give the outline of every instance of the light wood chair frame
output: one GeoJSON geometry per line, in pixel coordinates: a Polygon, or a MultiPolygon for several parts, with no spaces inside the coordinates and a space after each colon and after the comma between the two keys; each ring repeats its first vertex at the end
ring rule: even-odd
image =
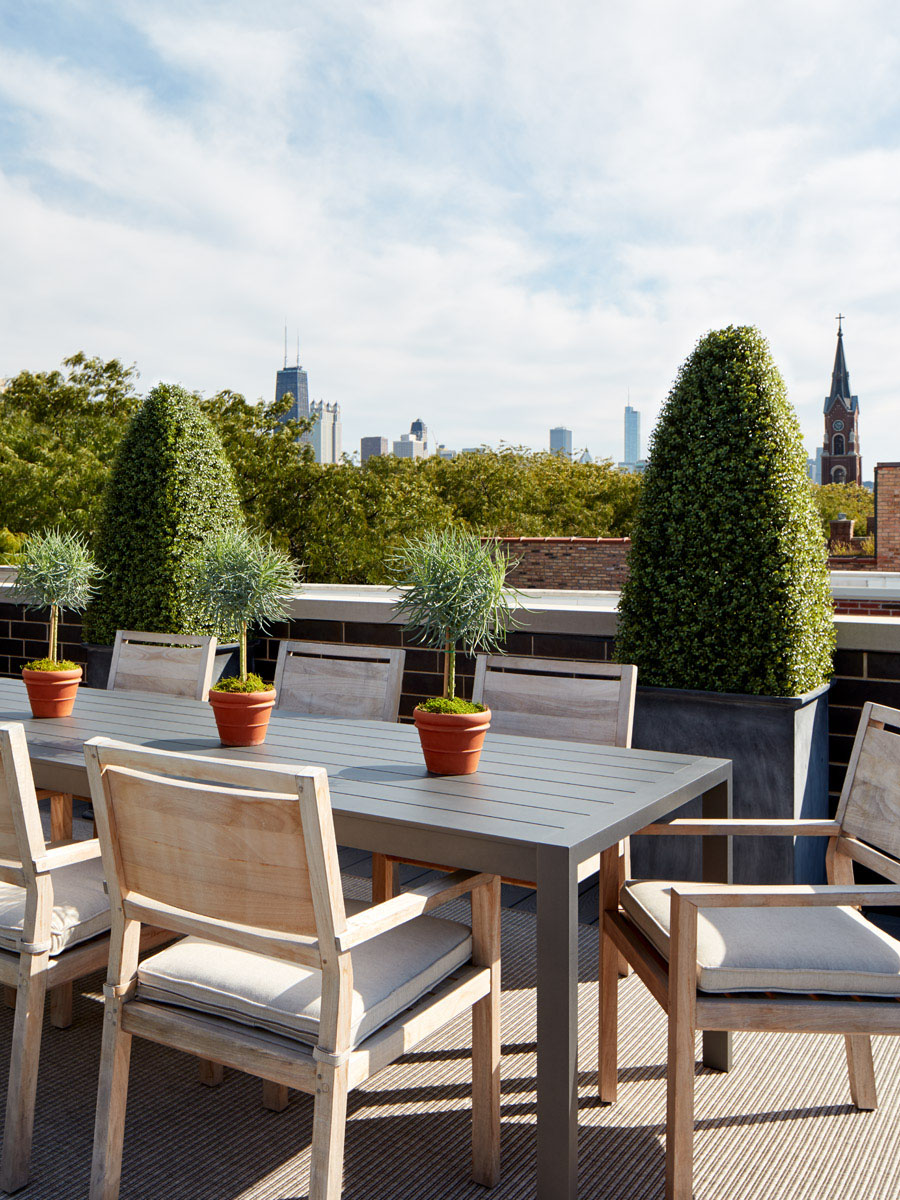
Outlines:
{"type": "MultiPolygon", "coordinates": [[[[398,718],[406,651],[398,647],[376,647],[346,643],[326,643],[292,640],[282,640],[279,646],[274,683],[277,692],[276,707],[290,712],[283,695],[285,676],[291,673],[292,660],[340,660],[357,668],[362,679],[372,667],[386,665],[387,673],[383,687],[383,699],[377,714],[371,718],[395,723],[398,718]]],[[[351,718],[359,715],[352,711],[341,714],[351,718]]]]}
{"type": "MultiPolygon", "coordinates": [[[[216,636],[160,633],[143,631],[117,630],[106,689],[112,691],[122,687],[118,680],[126,666],[132,667],[131,659],[137,659],[132,668],[135,675],[140,675],[140,659],[147,656],[152,663],[153,657],[161,658],[167,649],[179,647],[196,649],[199,653],[194,657],[183,652],[175,657],[164,656],[174,675],[176,668],[190,662],[192,667],[189,677],[194,699],[206,700],[211,686],[217,643],[216,636]]],[[[147,675],[140,686],[129,685],[129,690],[158,692],[171,695],[173,689],[158,685],[153,675],[147,675]]]]}
{"type": "MultiPolygon", "coordinates": [[[[0,725],[0,756],[6,800],[0,815],[0,881],[25,889],[25,918],[16,953],[0,949],[0,982],[15,1008],[0,1174],[0,1189],[9,1193],[25,1186],[28,1181],[45,998],[50,989],[52,1025],[63,1029],[72,1022],[72,982],[107,965],[110,943],[108,933],[81,942],[51,957],[51,922],[54,904],[52,870],[100,857],[100,845],[96,839],[46,844],[44,839],[23,726],[19,724],[0,725]]],[[[157,945],[162,937],[151,928],[142,941],[145,946],[157,945]]]]}
{"type": "MultiPolygon", "coordinates": [[[[615,848],[601,855],[602,924],[600,986],[600,1057],[599,1090],[601,1102],[612,1103],[617,1095],[617,966],[620,955],[626,958],[668,1016],[668,1067],[666,1139],[666,1200],[691,1200],[693,1159],[695,1034],[697,1030],[843,1033],[852,1101],[859,1110],[876,1108],[876,1092],[870,1034],[900,1034],[900,1005],[893,999],[772,993],[716,994],[697,990],[697,922],[702,909],[730,907],[884,906],[900,904],[900,863],[861,839],[844,823],[855,788],[857,766],[868,735],[889,725],[900,730],[900,711],[869,702],[863,709],[835,820],[679,819],[646,827],[641,834],[695,836],[827,836],[827,885],[673,885],[671,890],[670,951],[667,962],[619,905],[620,884],[615,848]],[[893,882],[867,886],[854,884],[854,862],[893,882]]],[[[900,739],[897,735],[892,766],[900,773],[900,739]]]]}
{"type": "Polygon", "coordinates": [[[86,744],[85,753],[110,893],[113,935],[108,974],[90,1200],[116,1200],[119,1190],[131,1040],[135,1035],[315,1095],[309,1200],[337,1200],[341,1193],[347,1093],[462,1012],[471,1010],[473,1026],[473,1087],[472,1110],[473,1179],[489,1187],[499,1180],[500,1080],[499,999],[499,878],[463,871],[350,917],[345,914],[326,772],[321,767],[273,768],[251,763],[152,751],[97,737],[86,744]],[[137,937],[143,922],[321,970],[323,1002],[316,1048],[233,1022],[137,997],[137,937]],[[354,1048],[351,1043],[352,949],[464,893],[471,895],[473,959],[405,1012],[354,1048]],[[140,833],[117,792],[125,778],[141,787],[141,807],[174,788],[178,798],[165,810],[168,824],[189,806],[182,838],[170,830],[180,848],[172,868],[142,861],[140,833]],[[267,864],[261,849],[266,839],[277,840],[292,864],[255,879],[255,890],[237,887],[229,874],[189,875],[183,871],[194,855],[209,864],[226,851],[232,860],[267,864]],[[265,819],[255,823],[245,808],[254,804],[265,808],[265,819]],[[253,918],[264,910],[273,927],[263,927],[253,918]],[[190,908],[172,900],[173,892],[190,898],[190,908]],[[124,828],[128,847],[127,866],[121,850],[124,828]],[[142,892],[131,889],[128,880],[141,882],[142,892]],[[241,814],[230,826],[227,814],[241,814]],[[244,844],[252,828],[254,845],[244,844]]]}

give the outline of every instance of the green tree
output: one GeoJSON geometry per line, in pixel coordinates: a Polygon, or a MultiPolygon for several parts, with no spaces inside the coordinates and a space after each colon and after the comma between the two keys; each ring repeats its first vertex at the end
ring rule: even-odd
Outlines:
{"type": "Polygon", "coordinates": [[[233,474],[217,434],[200,410],[197,399],[178,386],[161,384],[154,389],[131,421],[122,439],[106,491],[96,546],[98,561],[104,575],[96,597],[85,612],[85,640],[102,644],[113,642],[117,628],[162,632],[215,633],[221,636],[234,632],[210,626],[192,587],[192,567],[206,538],[244,523],[233,474]]]}
{"type": "Polygon", "coordinates": [[[141,402],[134,389],[136,370],[115,359],[104,361],[80,352],[63,361],[66,371],[22,372],[0,386],[0,525],[20,534],[51,526],[87,533],[95,531],[99,515],[102,490],[124,428],[141,402]]]}
{"type": "Polygon", "coordinates": [[[519,446],[463,454],[452,460],[428,459],[422,468],[434,478],[437,491],[461,521],[481,534],[505,536],[625,536],[629,533],[640,488],[640,476],[618,472],[608,460],[589,464],[573,463],[561,455],[529,451],[519,446]]]}
{"type": "Polygon", "coordinates": [[[866,536],[866,518],[875,514],[874,492],[858,484],[837,484],[813,485],[813,497],[821,521],[823,532],[827,539],[830,535],[830,521],[837,518],[842,513],[847,517],[856,521],[855,535],[866,536]]]}
{"type": "Polygon", "coordinates": [[[806,473],[806,458],[797,420],[764,337],[753,327],[731,327],[705,335],[681,368],[655,430],[633,534],[630,575],[620,600],[617,657],[637,664],[643,684],[781,696],[801,695],[830,677],[834,632],[824,544],[806,473]]]}

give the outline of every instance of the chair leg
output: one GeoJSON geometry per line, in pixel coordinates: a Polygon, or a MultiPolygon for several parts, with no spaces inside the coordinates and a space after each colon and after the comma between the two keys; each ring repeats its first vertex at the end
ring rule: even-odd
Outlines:
{"type": "MultiPolygon", "coordinates": [[[[618,882],[620,891],[627,879],[631,877],[631,866],[630,839],[626,838],[618,844],[618,882]]],[[[618,954],[617,960],[619,977],[627,977],[631,971],[631,965],[623,955],[618,954]]]]}
{"type": "Polygon", "coordinates": [[[317,1066],[317,1088],[315,1093],[311,1155],[309,1200],[340,1200],[342,1188],[343,1160],[346,1123],[348,1084],[348,1067],[346,1063],[336,1068],[319,1062],[317,1066]]]}
{"type": "Polygon", "coordinates": [[[877,1106],[877,1097],[871,1043],[871,1037],[867,1035],[844,1035],[852,1101],[857,1108],[863,1110],[874,1110],[877,1106]]]}
{"type": "Polygon", "coordinates": [[[220,1085],[224,1079],[224,1067],[219,1063],[204,1059],[198,1060],[198,1075],[200,1083],[208,1087],[212,1087],[220,1085]]]}
{"type": "Polygon", "coordinates": [[[54,1027],[62,1029],[70,1027],[73,1019],[73,986],[72,981],[64,984],[60,984],[50,989],[50,1021],[54,1027]]]}
{"type": "Polygon", "coordinates": [[[472,1010],[472,1141],[473,1181],[486,1187],[494,1187],[500,1180],[500,1064],[501,1056],[500,1033],[500,880],[498,876],[489,884],[472,891],[473,964],[490,968],[491,976],[490,993],[474,1004],[472,1010]]]}
{"type": "Polygon", "coordinates": [[[288,1086],[264,1079],[262,1089],[262,1104],[265,1109],[275,1112],[281,1112],[286,1108],[289,1102],[289,1090],[288,1086]]]}
{"type": "Polygon", "coordinates": [[[617,1097],[618,978],[620,973],[620,954],[604,930],[604,911],[618,909],[620,855],[616,846],[601,855],[600,883],[599,994],[598,1035],[598,1074],[599,1096],[602,1103],[614,1103],[617,1097]]]}
{"type": "Polygon", "coordinates": [[[397,863],[380,853],[372,853],[372,900],[373,904],[381,903],[393,897],[396,892],[397,863]]]}
{"type": "Polygon", "coordinates": [[[48,955],[22,955],[20,960],[18,997],[14,1024],[0,1174],[0,1190],[12,1192],[25,1186],[28,1181],[35,1103],[46,987],[46,972],[48,955]]]}
{"type": "Polygon", "coordinates": [[[72,839],[73,833],[73,798],[72,794],[55,793],[50,796],[51,842],[58,842],[72,839]]]}
{"type": "Polygon", "coordinates": [[[666,1148],[666,1200],[692,1200],[694,1112],[695,1026],[696,982],[696,908],[680,901],[676,893],[672,898],[669,986],[666,1148]]]}
{"type": "Polygon", "coordinates": [[[122,1000],[107,998],[104,1021],[89,1200],[118,1200],[121,1172],[125,1117],[132,1036],[121,1028],[122,1000]]]}

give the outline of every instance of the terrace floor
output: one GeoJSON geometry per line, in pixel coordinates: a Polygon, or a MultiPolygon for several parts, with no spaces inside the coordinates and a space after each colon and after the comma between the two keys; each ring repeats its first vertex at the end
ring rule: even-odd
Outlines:
{"type": "MultiPolygon", "coordinates": [[[[900,1194],[900,1039],[876,1038],[874,1053],[882,1107],[876,1113],[859,1113],[850,1105],[841,1037],[744,1034],[736,1037],[736,1067],[727,1077],[699,1069],[696,1084],[696,1200],[895,1200],[900,1194]]],[[[503,1182],[490,1194],[468,1181],[468,1020],[460,1019],[350,1096],[344,1200],[527,1200],[533,1195],[535,1098],[534,917],[517,905],[503,919],[503,1182]]],[[[259,1081],[228,1071],[223,1086],[209,1090],[198,1084],[196,1066],[188,1057],[145,1042],[134,1041],[121,1200],[299,1200],[307,1194],[312,1098],[297,1094],[280,1115],[261,1108],[259,1081]]],[[[665,1092],[665,1025],[663,1015],[634,975],[621,983],[620,1102],[600,1107],[595,1095],[597,930],[584,925],[581,931],[580,1051],[580,1196],[585,1200],[663,1200],[665,1092]]],[[[74,1025],[67,1031],[44,1027],[31,1184],[18,1194],[24,1200],[83,1200],[87,1193],[101,1026],[100,976],[93,977],[76,997],[74,1025]]],[[[357,859],[345,876],[346,894],[367,898],[364,861],[357,859]]],[[[13,1013],[0,1006],[0,1045],[9,1047],[13,1013]]],[[[6,1052],[0,1060],[0,1095],[5,1095],[6,1052]]],[[[444,911],[465,919],[466,905],[460,902],[444,911]]]]}

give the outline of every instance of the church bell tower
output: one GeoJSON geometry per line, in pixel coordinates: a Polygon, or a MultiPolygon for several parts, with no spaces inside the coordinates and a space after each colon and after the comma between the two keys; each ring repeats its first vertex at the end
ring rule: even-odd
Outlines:
{"type": "Polygon", "coordinates": [[[821,468],[821,483],[862,483],[862,474],[858,427],[859,404],[857,396],[851,394],[850,386],[843,345],[842,324],[843,314],[838,315],[839,327],[830,394],[826,397],[824,406],[825,430],[821,468]]]}

